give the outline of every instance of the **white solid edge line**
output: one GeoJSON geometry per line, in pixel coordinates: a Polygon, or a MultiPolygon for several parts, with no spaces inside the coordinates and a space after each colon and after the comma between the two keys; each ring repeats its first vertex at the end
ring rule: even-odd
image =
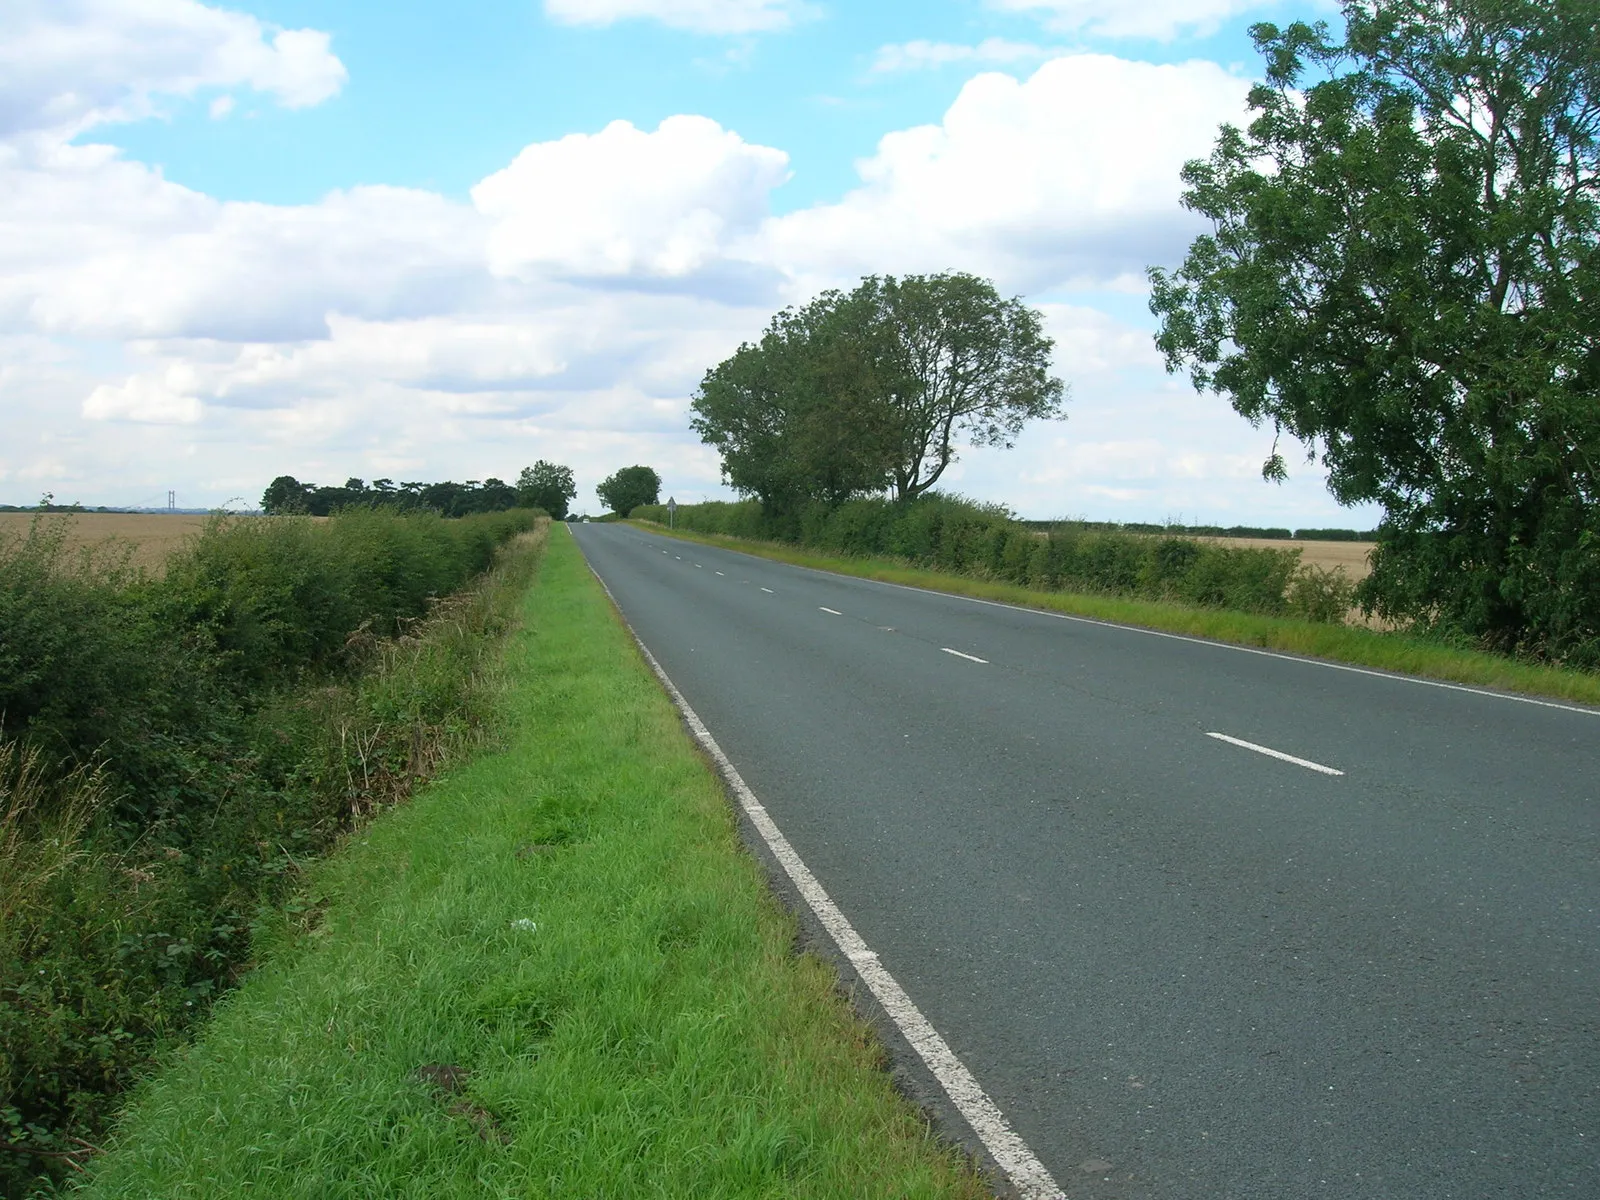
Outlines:
{"type": "MultiPolygon", "coordinates": [[[[1600,708],[1588,708],[1513,694],[1333,662],[1325,660],[1146,628],[1142,627],[947,592],[855,576],[836,576],[861,582],[1041,616],[1192,643],[1213,648],[1256,655],[1398,682],[1419,685],[1599,717],[1600,708]]],[[[799,568],[825,574],[836,574],[815,568],[799,568]]]]}
{"type": "Polygon", "coordinates": [[[988,664],[988,660],[947,647],[941,647],[943,652],[974,662],[982,664],[988,664]]]}
{"type": "MultiPolygon", "coordinates": [[[[684,717],[696,739],[718,767],[739,799],[740,805],[803,898],[905,1038],[911,1044],[1024,1200],[1066,1200],[1065,1194],[971,1074],[857,932],[799,856],[651,652],[624,618],[639,650],[684,717]]],[[[615,598],[591,564],[590,570],[615,606],[615,598]]]]}
{"type": "Polygon", "coordinates": [[[835,615],[843,615],[839,610],[835,610],[824,606],[818,606],[821,611],[835,615]]]}
{"type": "Polygon", "coordinates": [[[1218,732],[1207,732],[1206,736],[1280,760],[1331,776],[1343,776],[1346,772],[1308,760],[1218,732]]]}

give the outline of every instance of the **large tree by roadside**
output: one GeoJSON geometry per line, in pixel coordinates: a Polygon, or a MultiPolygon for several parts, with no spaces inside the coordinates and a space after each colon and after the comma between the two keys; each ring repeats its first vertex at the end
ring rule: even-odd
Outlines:
{"type": "MultiPolygon", "coordinates": [[[[1214,233],[1196,239],[1178,271],[1152,270],[1152,309],[1162,321],[1157,341],[1171,370],[1187,367],[1196,386],[1226,394],[1241,415],[1291,432],[1321,452],[1333,494],[1343,502],[1378,501],[1387,513],[1364,601],[1381,613],[1441,623],[1498,646],[1600,663],[1600,114],[1600,7],[1591,0],[1346,0],[1344,38],[1332,39],[1325,25],[1257,26],[1251,32],[1268,65],[1266,79],[1249,96],[1254,118],[1246,132],[1225,126],[1211,158],[1185,167],[1185,205],[1212,220],[1214,233]]],[[[1265,474],[1282,477],[1284,462],[1274,453],[1265,474]]]]}
{"type": "Polygon", "coordinates": [[[542,509],[556,520],[563,520],[567,517],[571,500],[577,495],[577,489],[571,468],[539,459],[533,466],[522,468],[516,487],[519,504],[542,509]]]}
{"type": "Polygon", "coordinates": [[[648,466],[637,465],[619,469],[597,486],[596,493],[609,510],[625,518],[635,508],[641,505],[654,504],[659,501],[660,479],[656,471],[648,466]]]}
{"type": "Polygon", "coordinates": [[[746,346],[707,373],[693,402],[695,429],[722,453],[724,475],[731,486],[780,512],[806,500],[836,505],[853,496],[891,491],[897,500],[910,500],[931,488],[957,456],[958,442],[1010,447],[1027,420],[1060,416],[1065,387],[1050,371],[1051,340],[1043,334],[1040,315],[1018,298],[1003,300],[987,280],[955,271],[931,276],[869,277],[849,294],[830,290],[799,310],[786,310],[774,317],[760,343],[746,346]]]}
{"type": "Polygon", "coordinates": [[[957,443],[1010,448],[1028,420],[1061,417],[1066,385],[1050,373],[1053,341],[1043,333],[1041,315],[1018,297],[1002,299],[990,281],[959,271],[928,276],[868,277],[848,299],[872,349],[863,357],[873,365],[875,398],[884,410],[878,420],[891,436],[889,467],[895,499],[910,500],[930,489],[957,458],[957,443]]]}
{"type": "Polygon", "coordinates": [[[747,344],[707,372],[693,400],[693,428],[721,453],[724,479],[739,492],[757,497],[769,513],[790,512],[812,500],[835,506],[856,495],[883,492],[890,478],[869,346],[847,296],[830,290],[799,310],[785,310],[773,317],[759,344],[747,344]]]}

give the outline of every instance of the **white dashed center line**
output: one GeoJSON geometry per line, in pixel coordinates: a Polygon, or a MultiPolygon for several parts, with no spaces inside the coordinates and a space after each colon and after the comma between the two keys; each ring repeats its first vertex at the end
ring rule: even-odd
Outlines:
{"type": "Polygon", "coordinates": [[[834,610],[825,606],[819,606],[819,610],[834,615],[844,615],[837,610],[834,610]]]}
{"type": "Polygon", "coordinates": [[[1217,740],[1314,771],[1332,776],[1344,776],[1343,771],[1247,741],[1217,732],[1207,732],[1206,736],[1217,740]]]}
{"type": "Polygon", "coordinates": [[[946,653],[977,663],[983,664],[987,664],[988,660],[950,648],[940,648],[946,653]]]}
{"type": "Polygon", "coordinates": [[[770,588],[762,587],[759,589],[763,592],[770,594],[775,594],[770,588]]]}
{"type": "Polygon", "coordinates": [[[724,573],[720,571],[716,571],[715,574],[719,576],[723,576],[725,574],[724,573]]]}

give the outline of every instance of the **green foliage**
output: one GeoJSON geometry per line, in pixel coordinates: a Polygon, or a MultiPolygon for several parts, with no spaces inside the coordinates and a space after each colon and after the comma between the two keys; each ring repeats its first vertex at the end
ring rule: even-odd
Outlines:
{"type": "Polygon", "coordinates": [[[570,503],[577,493],[577,488],[571,468],[539,460],[533,466],[524,468],[519,476],[517,486],[518,503],[524,507],[542,509],[555,520],[564,520],[568,516],[570,503]]]}
{"type": "Polygon", "coordinates": [[[758,344],[747,344],[707,373],[693,401],[694,429],[722,455],[724,479],[740,493],[758,498],[770,515],[795,514],[811,502],[836,507],[854,497],[890,491],[900,500],[914,499],[932,487],[956,457],[956,439],[976,445],[1010,446],[1028,419],[1060,417],[1065,385],[1048,373],[1053,342],[1043,334],[1040,315],[1017,298],[1003,301],[990,282],[959,271],[929,276],[869,277],[849,294],[829,290],[802,308],[777,313],[758,344]]]}
{"type": "MultiPolygon", "coordinates": [[[[882,499],[858,499],[835,508],[818,502],[797,515],[770,516],[757,501],[678,506],[675,526],[687,531],[794,542],[816,550],[861,557],[889,555],[923,567],[1037,588],[1145,597],[1260,614],[1299,612],[1315,595],[1315,586],[1292,592],[1291,582],[1300,579],[1299,550],[1238,548],[1174,537],[1155,537],[1112,530],[1090,530],[1081,523],[1062,522],[1043,532],[1015,520],[1004,507],[931,492],[912,502],[898,504],[882,499]]],[[[666,523],[666,510],[658,506],[637,509],[636,518],[666,523]]]]}
{"type": "Polygon", "coordinates": [[[1185,204],[1214,223],[1176,272],[1151,271],[1152,301],[1169,370],[1187,366],[1196,387],[1222,392],[1252,422],[1270,421],[1320,449],[1334,494],[1343,502],[1378,501],[1386,511],[1373,571],[1359,591],[1368,610],[1468,636],[1489,647],[1589,663],[1600,661],[1600,142],[1600,11],[1584,0],[1349,0],[1344,40],[1332,40],[1325,25],[1256,26],[1252,33],[1267,62],[1267,78],[1249,97],[1255,117],[1247,132],[1225,127],[1210,159],[1187,165],[1185,204]]]}
{"type": "Polygon", "coordinates": [[[303,863],[370,807],[400,796],[483,723],[482,655],[506,617],[503,592],[516,589],[502,564],[475,590],[460,589],[495,561],[496,547],[534,522],[526,511],[447,521],[433,515],[350,510],[324,523],[301,518],[217,519],[158,581],[62,552],[61,531],[41,520],[27,537],[0,547],[0,902],[0,1140],[31,1152],[0,1154],[0,1191],[11,1195],[41,1171],[58,1171],[80,1154],[126,1085],[250,962],[253,924],[291,889],[303,863]]]}
{"type": "Polygon", "coordinates": [[[351,508],[381,508],[399,511],[430,511],[446,517],[458,517],[530,506],[519,488],[492,477],[484,481],[397,484],[386,478],[373,481],[370,485],[360,478],[348,478],[342,486],[305,484],[288,475],[276,477],[262,495],[262,511],[268,515],[308,515],[325,516],[351,508]]]}
{"type": "Polygon", "coordinates": [[[602,503],[619,516],[626,517],[638,506],[658,504],[661,481],[655,470],[647,466],[636,465],[619,469],[597,486],[596,492],[602,503]]]}
{"type": "Polygon", "coordinates": [[[742,849],[721,782],[686,736],[679,715],[641,660],[571,539],[557,532],[526,605],[526,631],[508,642],[502,753],[478,756],[302,874],[270,959],[209,1022],[202,1041],[141,1090],[92,1168],[85,1195],[100,1200],[173,1196],[473,1200],[488,1196],[789,1198],[892,1197],[919,1200],[993,1195],[963,1156],[934,1137],[881,1068],[881,1047],[838,995],[836,973],[811,955],[794,955],[795,922],[773,902],[754,859],[742,849]]]}

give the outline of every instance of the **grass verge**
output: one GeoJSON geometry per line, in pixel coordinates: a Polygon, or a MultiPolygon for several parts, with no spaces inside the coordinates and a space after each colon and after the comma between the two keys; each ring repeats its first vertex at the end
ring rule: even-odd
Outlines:
{"type": "Polygon", "coordinates": [[[1530,663],[1399,633],[1106,595],[1039,591],[1001,582],[917,568],[895,560],[827,555],[787,544],[662,528],[653,522],[629,522],[653,532],[688,541],[727,548],[776,561],[842,574],[1138,627],[1324,659],[1340,663],[1523,694],[1600,705],[1600,675],[1530,663]]]}
{"type": "Polygon", "coordinates": [[[964,1159],[937,1142],[881,1069],[882,1050],[838,997],[828,965],[793,953],[794,929],[739,844],[731,807],[566,534],[557,530],[508,651],[505,747],[452,771],[309,874],[303,909],[323,914],[312,929],[286,927],[260,969],[219,1006],[206,1034],[145,1088],[121,1120],[112,1150],[93,1165],[89,1196],[482,1197],[986,1196],[964,1159]]]}

